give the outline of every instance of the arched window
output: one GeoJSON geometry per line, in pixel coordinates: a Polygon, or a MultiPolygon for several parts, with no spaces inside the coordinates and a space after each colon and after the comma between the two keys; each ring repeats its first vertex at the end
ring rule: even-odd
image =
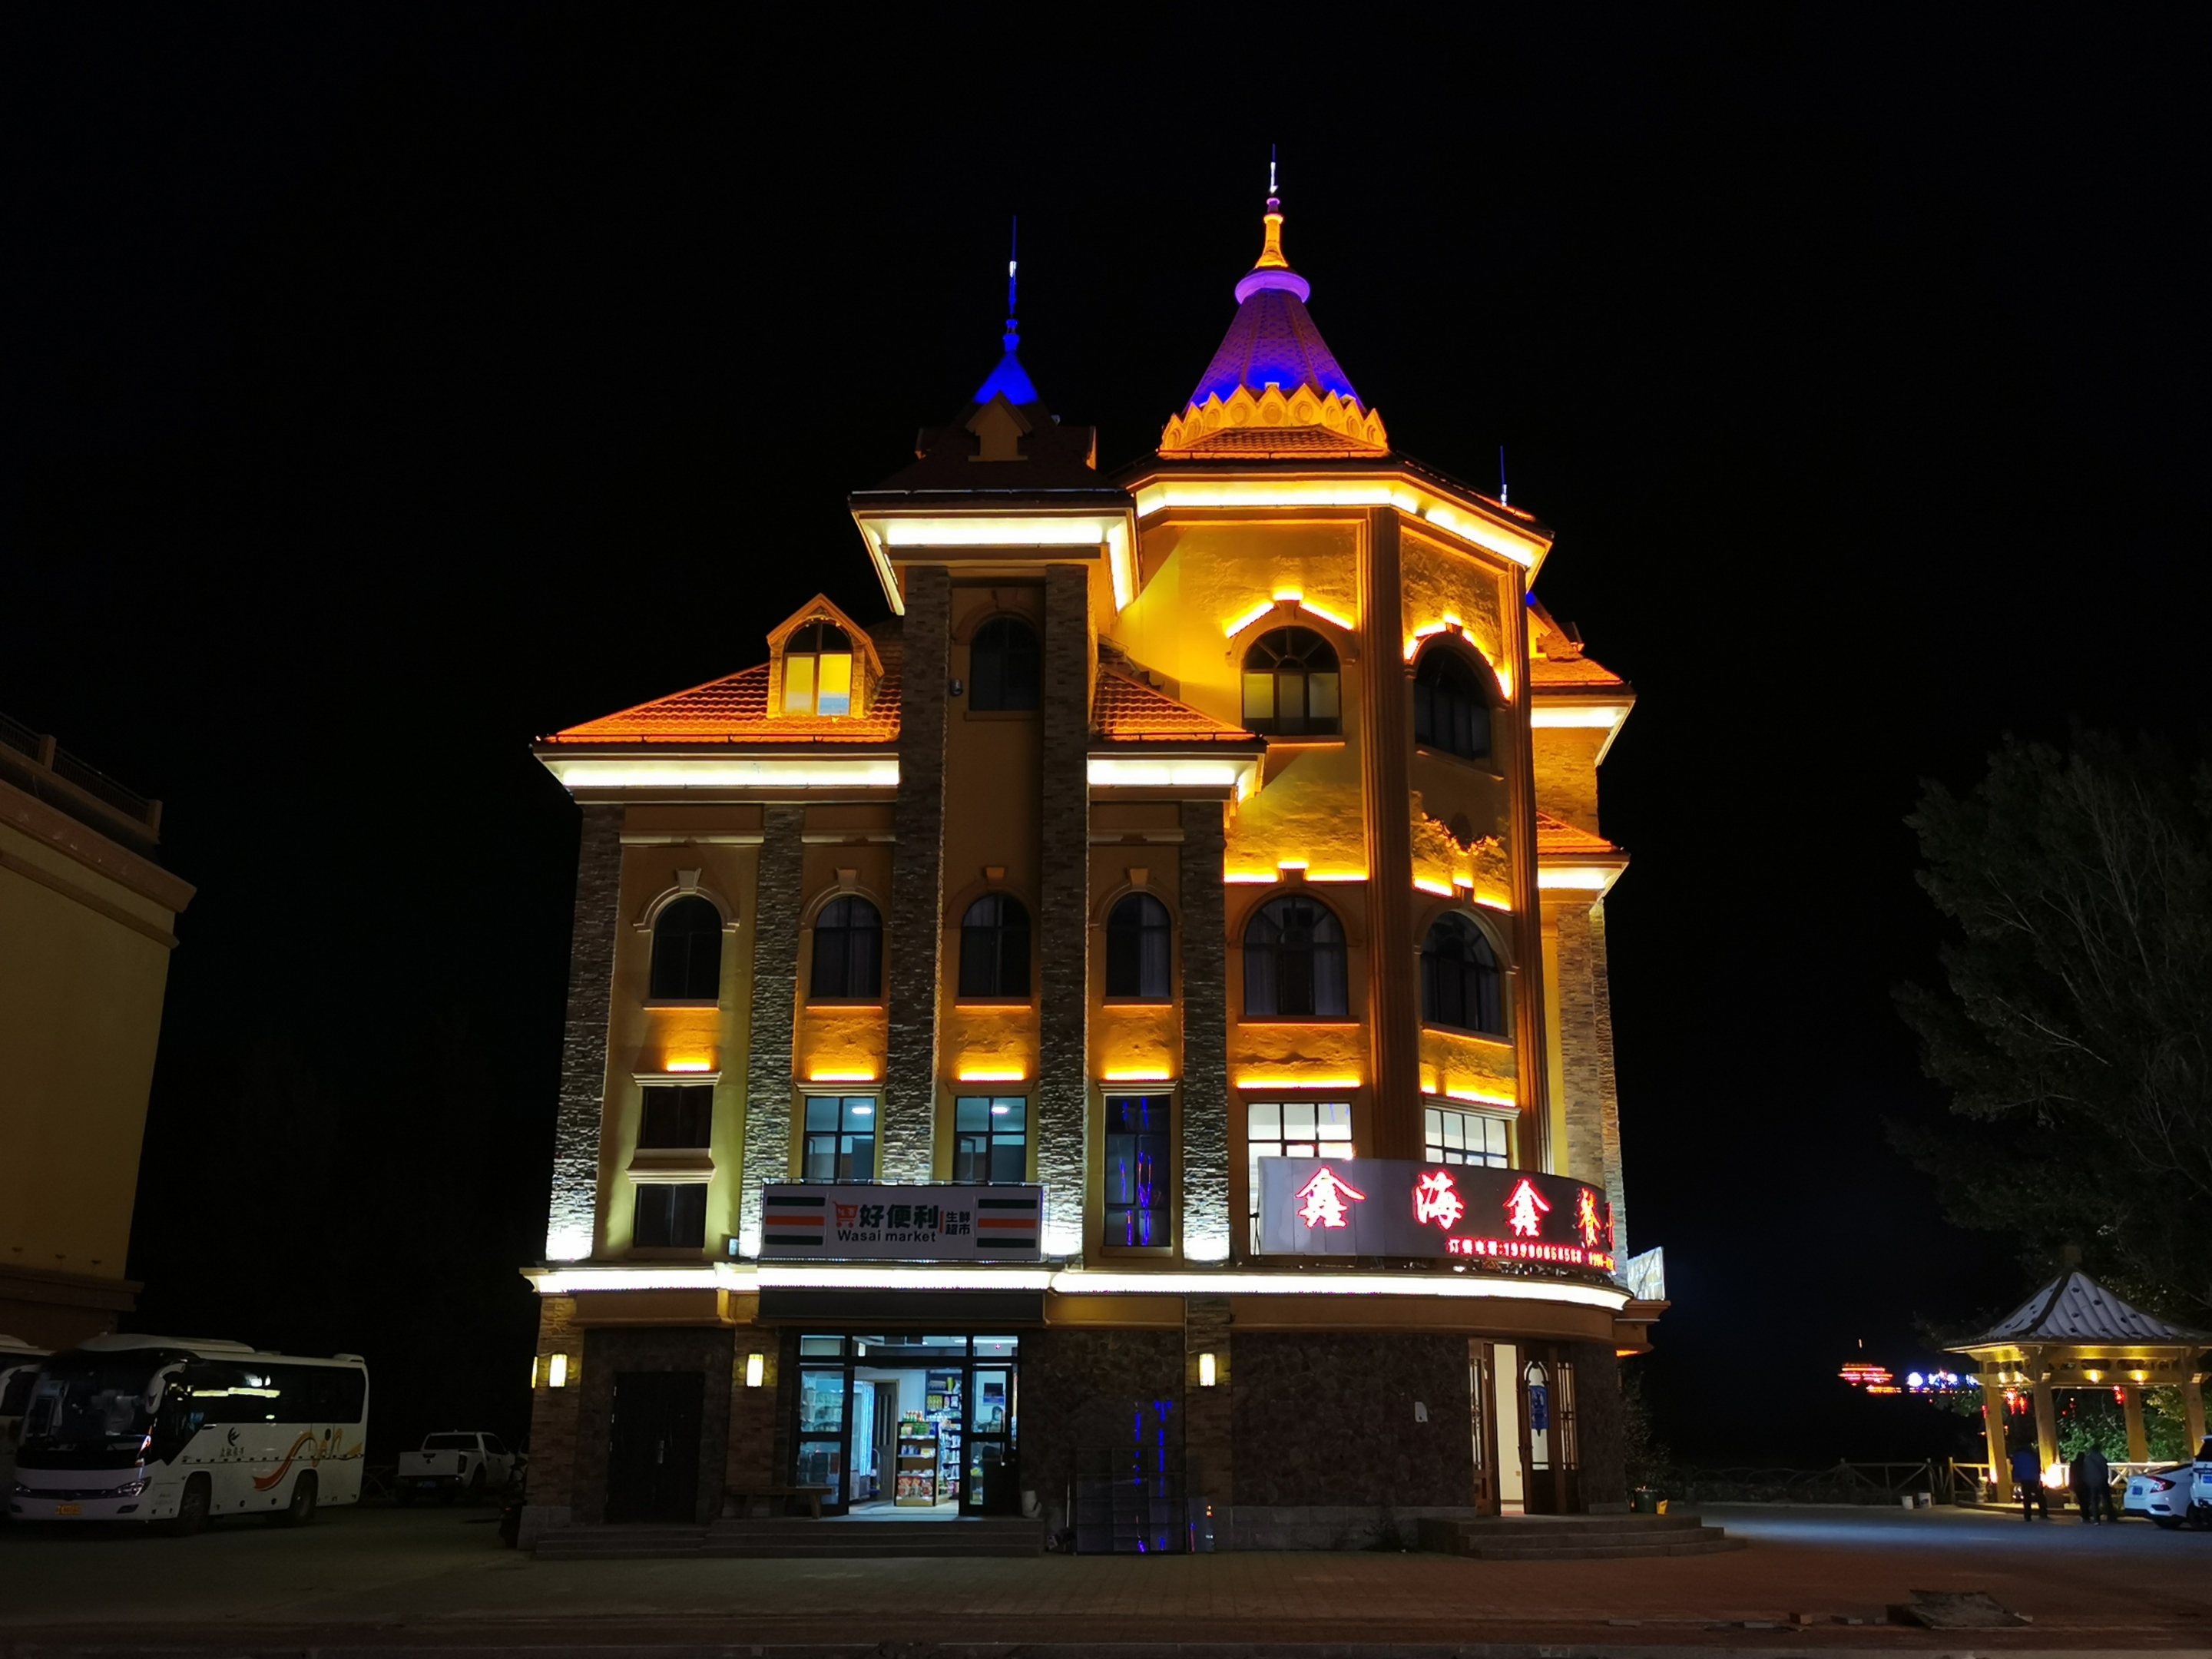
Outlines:
{"type": "Polygon", "coordinates": [[[1312,898],[1286,894],[1263,905],[1246,927],[1243,948],[1245,1012],[1248,1017],[1266,1015],[1343,1017],[1348,1012],[1345,942],[1340,923],[1327,908],[1312,898]]]}
{"type": "Polygon", "coordinates": [[[1340,678],[1338,658],[1334,647],[1318,634],[1304,627],[1285,627],[1264,632],[1248,650],[1243,668],[1243,715],[1244,726],[1255,732],[1279,735],[1334,735],[1340,732],[1340,678]]]}
{"type": "Polygon", "coordinates": [[[1157,898],[1141,892],[1127,895],[1116,902],[1109,915],[1107,931],[1106,994],[1109,997],[1164,1001],[1170,997],[1171,921],[1165,906],[1157,898]]]}
{"type": "Polygon", "coordinates": [[[1026,623],[1012,617],[1000,617],[984,624],[975,635],[970,644],[969,706],[975,711],[1031,710],[1039,708],[1040,653],[1036,635],[1026,623]]]}
{"type": "Polygon", "coordinates": [[[649,996],[653,1000],[713,1000],[719,997],[723,926],[721,915],[712,902],[702,897],[689,895],[674,900],[662,908],[653,924],[649,996]]]}
{"type": "Polygon", "coordinates": [[[813,622],[797,629],[785,643],[782,712],[786,714],[848,715],[851,711],[853,656],[850,641],[842,629],[830,622],[813,622]]]}
{"type": "Polygon", "coordinates": [[[882,927],[878,909],[866,898],[847,895],[833,900],[817,915],[813,931],[813,951],[810,994],[812,1000],[873,1000],[881,994],[882,927]]]}
{"type": "Polygon", "coordinates": [[[1502,974],[1498,955],[1481,927],[1464,915],[1449,914],[1439,918],[1430,929],[1420,952],[1423,1023],[1503,1036],[1502,974]]]}
{"type": "Polygon", "coordinates": [[[962,922],[958,994],[961,998],[1025,998],[1030,994],[1030,927],[1026,908],[1012,896],[991,892],[978,899],[967,909],[962,922]]]}
{"type": "Polygon", "coordinates": [[[1491,746],[1489,702],[1474,672],[1452,649],[1437,647],[1426,653],[1417,672],[1413,690],[1415,741],[1468,760],[1487,757],[1491,746]]]}

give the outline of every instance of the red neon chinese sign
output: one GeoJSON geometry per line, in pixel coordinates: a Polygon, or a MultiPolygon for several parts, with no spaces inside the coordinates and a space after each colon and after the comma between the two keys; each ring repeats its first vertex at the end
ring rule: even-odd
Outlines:
{"type": "Polygon", "coordinates": [[[1452,1175],[1443,1170],[1424,1171],[1418,1178],[1413,1197],[1416,1223],[1434,1224],[1449,1232],[1465,1212],[1466,1206],[1455,1189],[1452,1175]]]}
{"type": "Polygon", "coordinates": [[[1362,1202],[1366,1195],[1346,1183],[1324,1165],[1297,1195],[1302,1203],[1299,1218],[1306,1226],[1342,1229],[1348,1225],[1349,1215],[1345,1205],[1346,1199],[1362,1202]]]}
{"type": "Polygon", "coordinates": [[[1517,1235],[1534,1237],[1540,1233],[1542,1213],[1548,1212],[1552,1206],[1537,1191],[1530,1181],[1524,1176],[1507,1197],[1504,1205],[1511,1231],[1517,1235]]]}

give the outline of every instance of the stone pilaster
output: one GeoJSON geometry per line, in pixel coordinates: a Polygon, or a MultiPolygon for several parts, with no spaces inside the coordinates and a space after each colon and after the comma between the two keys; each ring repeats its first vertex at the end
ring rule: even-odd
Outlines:
{"type": "Polygon", "coordinates": [[[765,806],[751,931],[754,955],[748,1053],[739,1226],[741,1252],[758,1255],[764,1183],[790,1179],[795,1025],[803,880],[805,806],[781,804],[765,806]]]}
{"type": "Polygon", "coordinates": [[[1088,1091],[1089,813],[1087,773],[1095,648],[1089,611],[1089,573],[1077,566],[1054,565],[1047,569],[1042,698],[1040,838],[1041,1062],[1036,1089],[1036,1174],[1047,1188],[1045,1246],[1048,1255],[1073,1256],[1082,1252],[1088,1091]]]}
{"type": "Polygon", "coordinates": [[[1625,1263],[1629,1251],[1618,1085],[1610,1008],[1609,969],[1605,912],[1601,899],[1590,911],[1590,936],[1594,1023],[1597,1061],[1602,1176],[1612,1208],[1616,1255],[1625,1263]]]}
{"type": "Polygon", "coordinates": [[[1550,1073],[1545,988],[1544,946],[1536,832],[1534,747],[1530,726],[1529,657],[1527,605],[1516,602],[1509,606],[1505,629],[1508,659],[1516,665],[1511,702],[1492,715],[1495,754],[1508,783],[1510,830],[1509,849],[1515,886],[1512,936],[1511,1012],[1516,1049],[1516,1164],[1522,1168],[1556,1171],[1561,1150],[1552,1146],[1552,1092],[1561,1085],[1550,1073]]]}
{"type": "Polygon", "coordinates": [[[548,1528],[568,1526],[572,1519],[578,1431],[582,1330],[574,1325],[574,1299],[563,1297],[540,1297],[540,1320],[529,1435],[530,1462],[526,1474],[524,1505],[518,1542],[525,1551],[533,1547],[538,1534],[548,1528]],[[556,1389],[550,1385],[552,1357],[556,1353],[565,1357],[564,1387],[556,1389]]]}
{"type": "Polygon", "coordinates": [[[1582,1507],[1590,1513],[1626,1512],[1629,1504],[1625,1467],[1626,1419],[1618,1358],[1609,1344],[1578,1343],[1571,1346],[1568,1356],[1573,1367],[1576,1440],[1582,1507]]]}
{"type": "Polygon", "coordinates": [[[1183,1435],[1187,1492],[1190,1498],[1211,1500],[1216,1506],[1218,1549],[1230,1547],[1231,1534],[1227,1511],[1235,1502],[1231,1304],[1226,1297],[1195,1296],[1185,1297],[1185,1373],[1183,1435]],[[1212,1387],[1202,1386],[1201,1354],[1215,1356],[1215,1376],[1212,1387]]]}
{"type": "Polygon", "coordinates": [[[1226,1261],[1232,1238],[1229,1162],[1232,1140],[1226,1060],[1224,858],[1224,808],[1218,801],[1188,801],[1182,804],[1180,863],[1182,1055],[1180,1103],[1182,1192],[1180,1246],[1187,1261],[1226,1261]]]}
{"type": "Polygon", "coordinates": [[[1414,941],[1412,935],[1411,792],[1412,722],[1409,684],[1394,647],[1403,635],[1400,527],[1395,507],[1370,510],[1363,563],[1362,609],[1365,638],[1370,642],[1363,664],[1361,749],[1368,860],[1368,980],[1373,1061],[1372,1146],[1361,1148],[1366,1157],[1419,1158],[1423,1147],[1419,1067],[1419,1005],[1414,941]]]}
{"type": "MultiPolygon", "coordinates": [[[[776,1450],[781,1332],[774,1328],[739,1327],[736,1331],[730,1381],[730,1425],[725,1475],[725,1490],[733,1492],[744,1487],[778,1484],[776,1450]],[[756,1352],[762,1356],[763,1376],[758,1388],[746,1385],[748,1358],[756,1352]]],[[[768,1513],[781,1513],[784,1504],[771,1502],[768,1513]]],[[[743,1510],[726,1503],[725,1513],[744,1513],[743,1510]]]]}
{"type": "Polygon", "coordinates": [[[933,1178],[932,1143],[936,1109],[940,964],[944,927],[943,836],[951,589],[949,570],[940,566],[915,566],[905,571],[898,789],[894,814],[895,848],[888,949],[889,1054],[879,1123],[879,1178],[890,1182],[926,1182],[933,1178]]]}
{"type": "Polygon", "coordinates": [[[622,807],[587,804],[583,808],[573,921],[566,1026],[562,1049],[545,1254],[552,1261],[586,1259],[594,1252],[612,981],[620,897],[622,807]]]}
{"type": "Polygon", "coordinates": [[[1601,1186],[1605,1182],[1601,1085],[1595,1002],[1592,919],[1589,911],[1570,904],[1559,914],[1556,933],[1561,1075],[1553,1085],[1564,1096],[1567,1146],[1553,1149],[1556,1171],[1601,1186]]]}

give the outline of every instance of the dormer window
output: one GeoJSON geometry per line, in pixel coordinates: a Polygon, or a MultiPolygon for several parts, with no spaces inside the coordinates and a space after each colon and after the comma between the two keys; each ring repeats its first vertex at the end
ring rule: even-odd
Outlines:
{"type": "Polygon", "coordinates": [[[853,659],[851,641],[843,629],[827,622],[813,622],[800,627],[789,636],[784,647],[782,712],[787,715],[846,716],[852,712],[853,659]]]}

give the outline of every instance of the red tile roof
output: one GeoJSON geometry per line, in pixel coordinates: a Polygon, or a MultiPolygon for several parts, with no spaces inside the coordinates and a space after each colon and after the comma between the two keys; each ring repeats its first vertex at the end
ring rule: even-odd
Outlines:
{"type": "Polygon", "coordinates": [[[1583,830],[1540,810],[1535,813],[1539,857],[1559,855],[1562,856],[1618,854],[1623,850],[1601,836],[1583,830]]]}
{"type": "Polygon", "coordinates": [[[769,665],[764,664],[554,733],[545,741],[556,744],[688,743],[716,742],[783,746],[797,744],[882,744],[896,742],[899,728],[900,680],[896,672],[888,672],[876,688],[870,713],[860,717],[769,716],[769,665]]]}
{"type": "Polygon", "coordinates": [[[1261,741],[1254,732],[1218,720],[1117,672],[1103,667],[1097,678],[1092,717],[1094,732],[1109,743],[1221,743],[1258,747],[1261,741]]]}

